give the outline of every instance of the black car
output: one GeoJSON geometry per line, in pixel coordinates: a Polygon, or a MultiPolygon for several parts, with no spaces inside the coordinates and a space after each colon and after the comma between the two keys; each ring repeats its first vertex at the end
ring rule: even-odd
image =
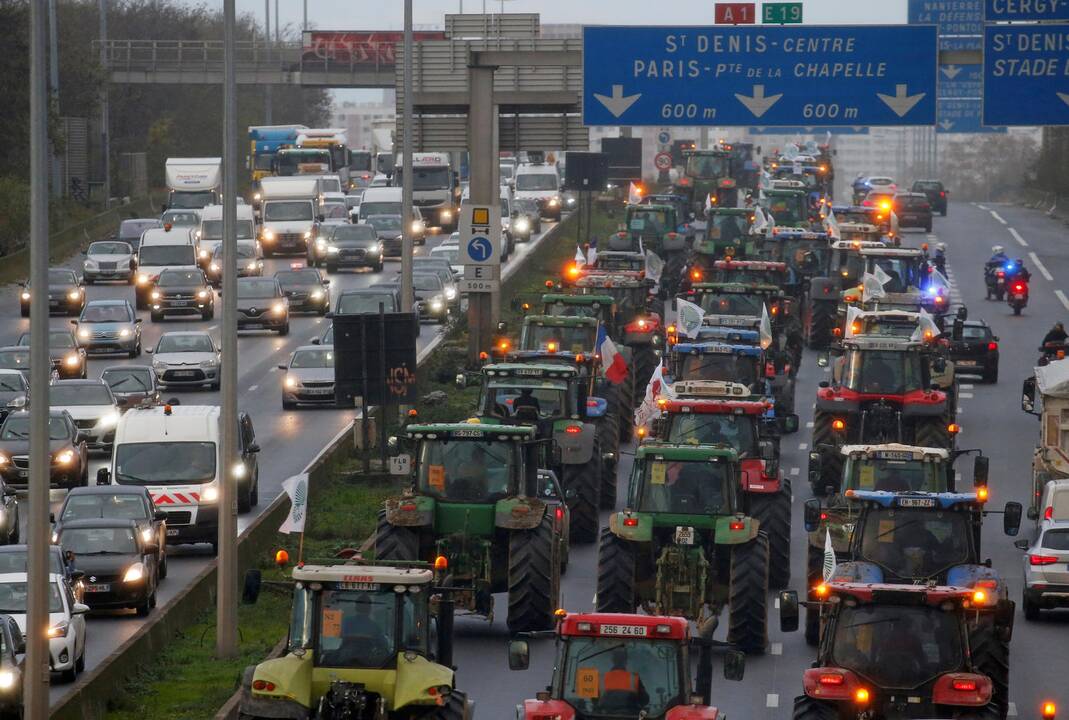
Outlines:
{"type": "Polygon", "coordinates": [[[150,294],[151,321],[156,322],[163,320],[167,314],[199,315],[202,320],[211,320],[214,316],[214,292],[202,270],[198,269],[168,269],[161,272],[150,294]]]}
{"type": "MultiPolygon", "coordinates": [[[[86,442],[68,412],[51,410],[49,414],[50,461],[50,487],[55,488],[70,488],[88,485],[88,452],[86,442]]],[[[24,410],[9,414],[0,427],[0,478],[7,484],[21,490],[28,488],[29,460],[30,413],[24,410]]]]}
{"type": "Polygon", "coordinates": [[[289,334],[289,309],[288,302],[276,278],[239,278],[237,282],[237,330],[266,330],[277,331],[281,337],[289,334]]]}
{"type": "Polygon", "coordinates": [[[330,280],[323,279],[319,271],[312,267],[291,266],[292,269],[277,271],[274,275],[288,301],[291,312],[315,312],[324,316],[329,310],[331,301],[329,288],[330,280]]]}
{"type": "Polygon", "coordinates": [[[401,215],[374,215],[366,218],[365,222],[374,228],[383,248],[383,257],[400,257],[402,252],[402,239],[403,231],[401,215]]]}
{"type": "Polygon", "coordinates": [[[912,185],[911,192],[918,193],[922,193],[926,195],[932,208],[933,212],[939,212],[941,216],[947,216],[948,196],[948,192],[941,181],[937,180],[917,180],[912,185]]]}
{"type": "Polygon", "coordinates": [[[105,485],[74,488],[68,493],[59,511],[54,517],[54,534],[58,536],[65,524],[74,521],[99,519],[132,520],[137,522],[141,539],[147,543],[155,543],[158,548],[156,560],[160,578],[167,577],[166,539],[167,535],[166,520],[167,514],[156,507],[147,488],[142,486],[126,485],[105,485]]]}
{"type": "Polygon", "coordinates": [[[325,240],[326,244],[326,255],[325,262],[328,273],[336,272],[340,267],[369,267],[375,272],[380,272],[383,268],[383,246],[374,227],[369,224],[359,224],[357,225],[337,225],[326,228],[325,240]]]}
{"type": "Polygon", "coordinates": [[[984,382],[997,383],[999,363],[999,337],[995,336],[989,326],[982,320],[966,320],[963,324],[960,338],[952,335],[949,341],[950,359],[954,362],[956,375],[973,374],[981,376],[984,382]]]}
{"type": "Polygon", "coordinates": [[[146,616],[155,607],[159,572],[157,564],[158,547],[153,538],[146,542],[136,519],[96,519],[66,521],[55,535],[55,540],[65,552],[73,553],[75,567],[84,574],[85,590],[84,603],[94,610],[134,608],[139,616],[146,616]]]}
{"type": "Polygon", "coordinates": [[[28,382],[20,371],[9,369],[0,369],[0,423],[8,413],[24,408],[28,399],[28,382]]]}
{"type": "MultiPolygon", "coordinates": [[[[79,346],[71,330],[50,330],[48,336],[48,350],[52,366],[60,378],[66,379],[79,378],[84,380],[87,376],[87,365],[86,350],[79,346]]],[[[30,333],[23,333],[19,338],[17,344],[22,347],[30,347],[30,333]]]]}
{"type": "Polygon", "coordinates": [[[101,379],[108,384],[120,408],[124,410],[134,407],[144,406],[149,407],[157,405],[160,400],[160,391],[156,373],[150,366],[132,365],[119,365],[106,368],[101,372],[101,379]]]}
{"type": "Polygon", "coordinates": [[[401,304],[399,286],[392,286],[376,285],[368,288],[348,290],[340,294],[336,301],[334,315],[346,315],[378,313],[381,305],[384,313],[400,312],[401,304]]]}
{"type": "MultiPolygon", "coordinates": [[[[73,270],[65,269],[48,269],[48,282],[49,314],[57,313],[75,316],[80,314],[86,300],[86,294],[82,280],[73,270]]],[[[22,317],[30,317],[31,290],[29,283],[20,283],[20,311],[22,317]]]]}
{"type": "Polygon", "coordinates": [[[931,233],[933,220],[932,209],[927,196],[922,193],[897,193],[894,198],[894,211],[898,219],[899,228],[922,228],[931,233]]]}
{"type": "Polygon", "coordinates": [[[21,373],[27,384],[30,382],[30,349],[26,346],[5,346],[0,348],[0,369],[4,369],[15,370],[21,373]]]}

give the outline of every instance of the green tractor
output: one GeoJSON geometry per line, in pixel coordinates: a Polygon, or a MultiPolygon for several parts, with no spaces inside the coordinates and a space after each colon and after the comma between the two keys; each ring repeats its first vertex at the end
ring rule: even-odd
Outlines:
{"type": "Polygon", "coordinates": [[[691,245],[687,223],[677,215],[676,207],[672,205],[639,204],[627,206],[624,221],[616,235],[609,238],[609,250],[645,253],[651,250],[663,260],[662,285],[670,295],[676,293],[678,281],[687,262],[691,245]]]}
{"type": "Polygon", "coordinates": [[[736,175],[737,161],[731,151],[722,149],[684,151],[684,167],[683,174],[677,181],[672,192],[686,197],[695,214],[699,216],[704,212],[707,200],[717,207],[737,207],[739,190],[736,175]]]}
{"type": "Polygon", "coordinates": [[[739,512],[740,462],[736,452],[725,447],[651,442],[637,447],[625,510],[610,516],[610,526],[602,531],[599,552],[596,606],[598,612],[634,613],[640,606],[647,614],[678,615],[698,622],[702,636],[711,638],[724,605],[729,608],[728,642],[749,653],[763,653],[767,642],[766,602],[769,585],[769,540],[757,521],[739,512]]]}
{"type": "Polygon", "coordinates": [[[722,207],[714,206],[705,213],[706,227],[703,236],[695,245],[696,256],[693,264],[699,267],[711,267],[714,261],[724,258],[741,258],[752,259],[758,257],[763,243],[764,235],[753,232],[754,211],[746,208],[722,207]]]}
{"type": "Polygon", "coordinates": [[[405,433],[409,462],[412,484],[403,494],[386,500],[374,541],[376,559],[394,562],[433,561],[437,568],[446,568],[443,583],[450,588],[457,607],[492,620],[494,615],[493,593],[508,592],[508,627],[513,632],[551,629],[560,594],[560,575],[567,562],[567,508],[563,504],[564,494],[552,473],[539,472],[537,465],[539,447],[533,427],[492,425],[472,422],[407,426],[405,433]]]}
{"type": "MultiPolygon", "coordinates": [[[[292,570],[293,586],[290,628],[285,655],[246,668],[242,682],[238,719],[339,720],[343,718],[373,718],[404,720],[470,720],[475,709],[464,693],[456,690],[452,656],[453,603],[446,591],[437,588],[431,566],[415,563],[403,566],[350,562],[332,565],[300,565],[292,570]]],[[[261,585],[258,572],[246,578],[245,600],[255,603],[261,585]]]]}
{"type": "Polygon", "coordinates": [[[767,209],[773,220],[773,228],[793,228],[805,230],[810,230],[812,225],[809,201],[808,195],[803,184],[796,181],[773,181],[773,187],[764,191],[764,195],[767,209]]]}

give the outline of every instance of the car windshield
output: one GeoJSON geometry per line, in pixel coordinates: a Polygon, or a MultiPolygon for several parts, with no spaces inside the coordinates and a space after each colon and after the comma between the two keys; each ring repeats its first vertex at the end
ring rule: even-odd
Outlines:
{"type": "Polygon", "coordinates": [[[921,192],[926,191],[941,191],[943,187],[942,183],[938,181],[916,181],[913,185],[913,190],[921,192]]]}
{"type": "Polygon", "coordinates": [[[785,195],[775,195],[769,199],[769,210],[773,217],[776,224],[783,225],[793,225],[804,221],[808,219],[807,199],[804,193],[785,195]]]}
{"type": "Polygon", "coordinates": [[[20,373],[0,373],[0,392],[22,392],[26,389],[25,381],[20,373]]]}
{"type": "Polygon", "coordinates": [[[169,224],[175,227],[190,227],[199,223],[199,213],[177,210],[165,212],[160,221],[165,225],[169,224]]]}
{"type": "Polygon", "coordinates": [[[481,404],[493,416],[505,418],[516,416],[522,407],[534,408],[540,419],[557,418],[567,415],[566,384],[559,381],[539,381],[501,380],[490,382],[481,404]]]}
{"type": "MultiPolygon", "coordinates": [[[[0,583],[0,613],[18,615],[27,614],[28,588],[26,582],[0,583]]],[[[64,609],[57,583],[49,581],[48,585],[49,589],[49,613],[63,613],[64,609]]]]}
{"type": "Polygon", "coordinates": [[[190,245],[152,245],[142,246],[139,256],[139,264],[143,266],[176,266],[185,265],[190,266],[195,265],[194,248],[190,245]]]}
{"type": "Polygon", "coordinates": [[[760,317],[764,306],[764,297],[759,295],[753,295],[738,293],[728,293],[704,292],[700,295],[700,304],[705,313],[716,315],[740,315],[760,317]]]}
{"type": "Polygon", "coordinates": [[[61,382],[49,387],[49,404],[54,407],[112,405],[113,401],[106,385],[93,383],[81,383],[70,385],[61,382]]]}
{"type": "Polygon", "coordinates": [[[439,257],[446,259],[451,265],[458,264],[459,249],[455,247],[442,248],[441,247],[431,250],[431,256],[436,258],[439,257]]]}
{"type": "Polygon", "coordinates": [[[311,201],[297,200],[299,201],[273,201],[265,203],[263,212],[265,221],[283,222],[290,221],[311,221],[313,217],[313,207],[311,201]]]}
{"type": "Polygon", "coordinates": [[[959,669],[964,659],[959,621],[955,611],[923,606],[862,604],[842,606],[837,619],[831,652],[832,664],[854,671],[876,687],[910,689],[920,686],[938,675],[959,669]]]}
{"type": "Polygon", "coordinates": [[[132,253],[132,249],[129,244],[122,242],[94,242],[88,247],[87,255],[128,255],[132,253]]]}
{"type": "Polygon", "coordinates": [[[418,291],[441,291],[443,287],[442,279],[437,275],[425,272],[414,273],[412,277],[414,289],[418,291]]]}
{"type": "Polygon", "coordinates": [[[266,299],[279,297],[280,293],[277,281],[272,278],[243,278],[239,280],[237,292],[237,297],[241,299],[266,299]]]}
{"type": "Polygon", "coordinates": [[[521,173],[516,175],[515,184],[516,190],[521,191],[551,191],[556,192],[559,188],[559,181],[556,173],[521,173]]]}
{"type": "MultiPolygon", "coordinates": [[[[223,236],[223,232],[222,228],[223,224],[223,220],[203,220],[201,226],[201,240],[222,240],[223,236]]],[[[237,239],[241,239],[250,240],[255,238],[255,228],[253,220],[237,220],[237,239]]]]}
{"type": "MultiPolygon", "coordinates": [[[[413,190],[418,191],[438,190],[451,187],[452,173],[448,167],[437,167],[435,168],[413,168],[413,190]]],[[[395,185],[400,186],[402,176],[401,167],[396,169],[395,185]]]]}
{"type": "Polygon", "coordinates": [[[377,235],[373,226],[362,224],[360,225],[344,225],[336,226],[330,239],[333,242],[359,242],[372,243],[377,241],[377,235]]]}
{"type": "Polygon", "coordinates": [[[319,616],[317,640],[315,644],[315,666],[320,667],[361,668],[383,668],[393,664],[399,651],[406,650],[426,653],[426,640],[429,630],[426,624],[426,592],[397,592],[398,588],[404,590],[405,586],[385,586],[375,583],[368,583],[369,590],[325,589],[319,595],[317,606],[319,616]],[[400,613],[401,637],[397,637],[398,613],[400,613]]]}
{"type": "Polygon", "coordinates": [[[562,669],[562,699],[575,709],[578,715],[585,718],[608,717],[663,717],[669,707],[682,704],[687,689],[680,686],[679,646],[677,641],[664,640],[632,639],[625,637],[573,637],[568,639],[562,669]]]}
{"type": "Polygon", "coordinates": [[[392,293],[379,293],[370,292],[366,293],[350,293],[342,295],[337,302],[336,314],[356,314],[377,313],[381,304],[386,312],[392,312],[396,311],[395,298],[392,293]]]}
{"type": "Polygon", "coordinates": [[[116,444],[114,460],[116,479],[119,484],[142,485],[172,485],[208,483],[216,478],[216,445],[212,442],[161,442],[121,443],[116,444]]]}
{"type": "MultiPolygon", "coordinates": [[[[19,548],[6,547],[0,550],[0,575],[12,573],[28,573],[28,556],[25,547],[19,548]]],[[[52,545],[49,554],[49,573],[57,575],[66,575],[59,549],[52,545]]]]}
{"type": "Polygon", "coordinates": [[[90,302],[83,311],[79,321],[84,323],[129,322],[134,320],[132,310],[127,304],[99,304],[90,302]]]}
{"type": "MultiPolygon", "coordinates": [[[[257,247],[256,243],[243,242],[235,244],[236,253],[236,257],[240,259],[249,259],[258,257],[257,247]]],[[[212,259],[216,261],[222,261],[225,255],[223,246],[221,244],[215,248],[212,259]]]]}
{"type": "Polygon", "coordinates": [[[20,369],[18,370],[28,369],[29,365],[29,349],[24,350],[8,350],[0,352],[0,368],[7,369],[20,369]]]}
{"type": "Polygon", "coordinates": [[[971,326],[967,325],[963,327],[962,338],[968,340],[976,340],[981,339],[985,340],[991,337],[991,333],[990,328],[983,326],[971,326]]]}
{"type": "Polygon", "coordinates": [[[520,213],[531,216],[536,217],[539,211],[537,200],[530,198],[516,198],[513,204],[515,209],[520,213]]]}
{"type": "MultiPolygon", "coordinates": [[[[48,338],[48,347],[54,349],[67,349],[76,347],[76,343],[72,335],[69,331],[50,331],[48,338]]],[[[31,337],[29,333],[25,333],[19,337],[18,346],[30,346],[31,337]]]]}
{"type": "Polygon", "coordinates": [[[329,169],[331,165],[331,156],[329,150],[323,149],[286,149],[277,153],[276,157],[277,165],[277,175],[282,176],[292,176],[304,173],[301,165],[322,165],[329,169]]]}
{"type": "Polygon", "coordinates": [[[499,165],[499,175],[502,180],[507,180],[512,178],[514,174],[514,167],[511,165],[499,165]]]}
{"type": "Polygon", "coordinates": [[[158,220],[150,219],[143,220],[126,220],[121,223],[119,231],[119,237],[124,238],[131,238],[139,241],[142,234],[145,230],[162,226],[158,220]]]}
{"type": "Polygon", "coordinates": [[[156,349],[156,353],[182,353],[186,352],[203,353],[212,353],[215,349],[209,335],[203,334],[167,334],[161,337],[156,349]]]}
{"type": "Polygon", "coordinates": [[[136,539],[132,528],[124,527],[117,528],[66,528],[61,531],[59,539],[60,546],[66,551],[73,552],[76,556],[118,554],[126,555],[137,554],[138,550],[136,539]]]}
{"type": "MultiPolygon", "coordinates": [[[[200,209],[218,202],[214,192],[210,191],[176,191],[171,193],[169,201],[171,207],[177,209],[200,209]]],[[[167,222],[168,214],[165,214],[162,221],[167,222]]]]}
{"type": "Polygon", "coordinates": [[[335,365],[334,353],[332,349],[326,348],[316,348],[318,349],[299,350],[295,352],[291,362],[290,367],[294,369],[309,368],[333,368],[335,365]]]}
{"type": "Polygon", "coordinates": [[[77,285],[77,276],[73,271],[67,270],[50,269],[48,272],[48,282],[50,286],[54,285],[58,286],[65,285],[77,285]]]}
{"type": "Polygon", "coordinates": [[[166,271],[161,273],[156,284],[161,287],[183,287],[205,285],[205,280],[200,270],[192,270],[186,271],[166,271]]]}
{"type": "Polygon", "coordinates": [[[682,358],[678,380],[716,380],[740,383],[751,386],[757,382],[757,357],[730,353],[705,353],[701,354],[688,354],[682,358]]]}
{"type": "Polygon", "coordinates": [[[360,207],[360,215],[364,218],[377,215],[390,215],[401,216],[401,203],[398,201],[381,201],[363,202],[360,207]]]}
{"type": "MultiPolygon", "coordinates": [[[[30,422],[28,415],[10,415],[0,429],[0,440],[25,440],[29,438],[30,422]]],[[[49,440],[63,440],[71,437],[68,425],[62,417],[49,416],[49,440]]]]}
{"type": "Polygon", "coordinates": [[[735,450],[741,456],[752,456],[757,446],[758,438],[753,415],[732,414],[682,413],[671,415],[669,430],[668,441],[675,443],[688,443],[702,445],[714,445],[723,444],[735,450]]]}
{"type": "Polygon", "coordinates": [[[637,505],[639,510],[647,512],[661,512],[698,515],[712,515],[725,514],[729,508],[729,492],[727,485],[732,479],[726,463],[697,460],[663,460],[647,459],[636,471],[642,473],[640,489],[637,505]]]}
{"type": "Polygon", "coordinates": [[[141,392],[152,388],[151,377],[151,371],[147,368],[122,367],[105,370],[100,377],[111,387],[113,392],[122,393],[141,392]]]}
{"type": "Polygon", "coordinates": [[[844,474],[847,489],[900,492],[905,491],[948,492],[945,466],[941,463],[909,458],[912,453],[896,453],[892,451],[878,451],[875,458],[861,457],[848,457],[844,474]],[[891,459],[897,455],[908,459],[891,459]]]}
{"type": "Polygon", "coordinates": [[[279,271],[275,273],[275,279],[277,279],[282,287],[303,287],[311,285],[321,285],[322,281],[320,276],[316,270],[310,269],[297,270],[279,271]]]}
{"type": "Polygon", "coordinates": [[[400,233],[402,228],[401,220],[400,216],[370,216],[365,221],[377,231],[395,231],[400,233]]]}
{"type": "Polygon", "coordinates": [[[510,494],[510,483],[517,461],[515,444],[477,440],[452,440],[427,441],[421,442],[419,462],[419,487],[421,491],[440,499],[461,502],[484,502],[500,500],[510,494]]]}
{"type": "Polygon", "coordinates": [[[917,320],[874,316],[862,318],[862,331],[859,333],[854,330],[853,334],[872,335],[891,337],[911,338],[918,326],[917,320]]]}
{"type": "Polygon", "coordinates": [[[972,532],[968,513],[948,511],[937,508],[911,508],[872,509],[866,515],[860,541],[860,556],[884,569],[886,574],[899,578],[921,580],[934,577],[953,565],[970,562],[970,539],[972,532]]]}
{"type": "Polygon", "coordinates": [[[542,350],[552,352],[561,351],[575,353],[582,353],[591,352],[594,348],[597,330],[595,326],[553,326],[533,324],[523,325],[521,340],[522,350],[542,350]]]}
{"type": "Polygon", "coordinates": [[[853,350],[846,355],[842,383],[849,389],[857,392],[887,395],[900,395],[924,388],[921,364],[921,354],[914,352],[902,352],[871,350],[853,350]]]}

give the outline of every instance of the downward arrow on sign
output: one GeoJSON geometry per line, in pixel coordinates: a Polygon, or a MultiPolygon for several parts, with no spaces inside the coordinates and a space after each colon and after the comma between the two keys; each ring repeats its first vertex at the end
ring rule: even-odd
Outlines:
{"type": "Polygon", "coordinates": [[[735,96],[755,117],[760,118],[782,97],[782,93],[765,97],[765,85],[753,85],[753,97],[744,95],[740,93],[735,93],[735,96]]]}
{"type": "Polygon", "coordinates": [[[958,76],[961,72],[961,68],[955,65],[948,65],[941,68],[941,70],[947,78],[952,80],[958,76]]]}
{"type": "Polygon", "coordinates": [[[608,96],[597,93],[593,96],[604,105],[614,116],[618,118],[625,112],[641,97],[641,93],[628,96],[623,95],[623,85],[612,85],[612,95],[608,96]]]}
{"type": "Polygon", "coordinates": [[[920,93],[913,95],[907,95],[907,84],[896,84],[896,92],[894,96],[878,93],[877,96],[900,117],[904,117],[918,102],[926,96],[926,93],[920,93]]]}
{"type": "Polygon", "coordinates": [[[944,120],[939,123],[941,128],[945,131],[947,131],[954,126],[955,122],[948,120],[944,120]]]}
{"type": "Polygon", "coordinates": [[[1065,103],[1069,106],[1069,93],[1056,92],[1057,96],[1065,103]]]}

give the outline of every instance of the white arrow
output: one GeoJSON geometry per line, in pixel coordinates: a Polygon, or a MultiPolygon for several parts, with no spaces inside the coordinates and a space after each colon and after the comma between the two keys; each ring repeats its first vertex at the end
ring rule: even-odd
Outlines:
{"type": "Polygon", "coordinates": [[[618,118],[624,113],[641,97],[641,93],[628,96],[623,95],[623,85],[612,85],[612,96],[595,93],[594,97],[604,105],[614,116],[618,118]]]}
{"type": "Polygon", "coordinates": [[[1057,96],[1065,103],[1069,106],[1069,93],[1056,92],[1057,96]]]}
{"type": "Polygon", "coordinates": [[[760,118],[782,97],[782,94],[776,94],[765,97],[765,85],[753,85],[753,97],[744,95],[736,92],[735,96],[755,117],[760,118]]]}
{"type": "Polygon", "coordinates": [[[952,80],[958,76],[961,72],[961,68],[955,65],[948,65],[941,68],[941,70],[947,78],[952,80]]]}
{"type": "Polygon", "coordinates": [[[949,120],[944,120],[939,123],[940,127],[945,131],[949,131],[953,127],[955,123],[949,120]]]}
{"type": "Polygon", "coordinates": [[[926,96],[926,93],[920,93],[913,95],[907,95],[907,84],[896,84],[896,91],[894,96],[878,93],[877,96],[900,117],[904,117],[918,102],[926,96]]]}

